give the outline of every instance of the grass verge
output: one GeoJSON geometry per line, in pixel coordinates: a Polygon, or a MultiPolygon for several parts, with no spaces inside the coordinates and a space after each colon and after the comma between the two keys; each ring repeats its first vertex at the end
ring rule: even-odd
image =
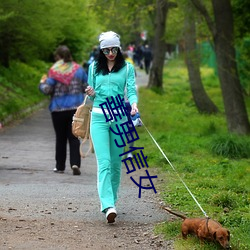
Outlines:
{"type": "Polygon", "coordinates": [[[5,125],[12,120],[20,118],[25,115],[23,111],[32,112],[36,106],[41,103],[41,101],[49,99],[39,92],[38,87],[39,82],[41,78],[42,74],[46,73],[48,69],[48,65],[40,61],[34,61],[28,65],[17,61],[13,61],[8,69],[0,66],[0,123],[5,125]]]}
{"type": "MultiPolygon", "coordinates": [[[[157,167],[163,180],[157,184],[157,190],[165,204],[176,210],[184,213],[189,217],[202,217],[203,214],[182,183],[180,178],[184,181],[208,215],[213,219],[218,221],[231,232],[231,241],[232,249],[242,250],[250,249],[250,240],[249,236],[250,230],[249,197],[250,147],[250,137],[233,135],[227,133],[226,119],[224,115],[222,98],[218,80],[210,68],[202,68],[201,72],[204,86],[211,99],[220,108],[220,113],[216,115],[203,115],[198,113],[193,101],[189,86],[186,68],[181,60],[173,60],[168,63],[164,70],[164,93],[160,94],[155,91],[140,87],[139,93],[140,99],[139,107],[143,121],[173,165],[176,172],[171,167],[155,145],[143,126],[137,129],[141,139],[135,145],[144,147],[149,167],[157,167]]],[[[213,243],[207,243],[201,246],[198,240],[192,237],[187,242],[179,238],[181,220],[177,218],[172,222],[168,222],[157,225],[155,229],[156,233],[163,234],[166,239],[175,239],[175,249],[220,249],[213,243]]],[[[250,100],[246,100],[248,109],[250,105],[250,100]]]]}

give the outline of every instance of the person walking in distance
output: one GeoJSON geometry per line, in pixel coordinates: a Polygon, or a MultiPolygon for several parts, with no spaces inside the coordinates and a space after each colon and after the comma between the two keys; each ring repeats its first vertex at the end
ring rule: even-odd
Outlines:
{"type": "Polygon", "coordinates": [[[57,48],[54,55],[56,61],[49,71],[47,76],[42,78],[39,87],[40,90],[43,94],[51,96],[49,107],[51,113],[52,121],[56,137],[55,155],[56,165],[53,171],[56,173],[64,173],[66,166],[67,142],[69,142],[69,149],[70,165],[73,171],[73,175],[80,175],[81,173],[80,169],[81,159],[79,150],[80,142],[72,133],[72,118],[77,108],[84,101],[84,93],[87,81],[87,74],[80,65],[73,61],[69,48],[63,45],[57,48]]]}
{"type": "Polygon", "coordinates": [[[149,74],[149,71],[151,63],[153,56],[152,57],[152,52],[148,45],[146,43],[143,54],[144,60],[144,65],[146,74],[149,74]]]}
{"type": "MultiPolygon", "coordinates": [[[[115,207],[118,197],[118,190],[120,185],[122,158],[120,155],[124,152],[124,147],[118,147],[115,141],[121,145],[121,137],[110,130],[117,131],[116,126],[128,121],[126,115],[119,119],[106,122],[104,112],[110,117],[105,110],[100,109],[100,104],[106,103],[108,99],[110,102],[112,98],[117,102],[115,97],[119,95],[124,100],[124,91],[126,87],[127,97],[131,106],[131,115],[138,113],[137,102],[137,95],[135,85],[135,71],[133,65],[125,61],[121,52],[120,41],[120,37],[116,32],[110,31],[101,33],[99,37],[100,47],[100,52],[97,60],[90,65],[88,75],[88,82],[89,86],[86,88],[86,92],[93,101],[93,107],[91,117],[90,131],[93,142],[97,163],[98,172],[97,175],[97,185],[101,206],[101,211],[106,214],[107,222],[112,223],[114,222],[117,215],[116,207],[115,207]]],[[[119,104],[115,102],[115,107],[119,104]]]]}

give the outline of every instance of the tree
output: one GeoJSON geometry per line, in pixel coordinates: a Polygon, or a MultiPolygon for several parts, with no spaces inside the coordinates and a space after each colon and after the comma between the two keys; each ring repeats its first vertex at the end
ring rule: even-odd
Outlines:
{"type": "Polygon", "coordinates": [[[142,0],[138,1],[130,0],[124,0],[120,1],[114,0],[110,0],[107,5],[107,0],[93,0],[92,5],[96,14],[98,22],[101,24],[103,29],[100,31],[112,30],[118,33],[121,37],[122,46],[125,50],[125,46],[131,42],[140,43],[141,41],[140,35],[141,31],[145,29],[145,25],[147,28],[148,34],[151,35],[152,26],[153,26],[152,22],[154,15],[154,0],[142,0]]]}
{"type": "Polygon", "coordinates": [[[196,106],[200,113],[207,113],[209,114],[218,112],[218,108],[216,106],[211,100],[207,94],[202,83],[200,72],[200,59],[199,55],[197,51],[196,36],[196,31],[195,18],[193,13],[193,7],[188,2],[185,8],[185,24],[184,33],[185,47],[184,47],[186,58],[186,62],[188,71],[189,79],[191,90],[196,106]]]}
{"type": "Polygon", "coordinates": [[[178,6],[174,3],[170,2],[167,0],[157,0],[156,3],[155,27],[155,32],[153,44],[154,53],[152,65],[150,72],[149,81],[148,86],[149,88],[154,87],[161,89],[163,88],[163,83],[162,79],[163,75],[163,70],[165,58],[166,48],[166,43],[164,39],[164,38],[166,27],[167,14],[169,9],[178,6]]]}
{"type": "Polygon", "coordinates": [[[91,15],[92,11],[85,11],[89,1],[82,0],[71,2],[62,0],[52,1],[36,0],[34,9],[34,1],[30,0],[21,1],[11,0],[1,0],[0,3],[0,63],[8,68],[11,59],[27,62],[37,59],[48,60],[55,48],[60,44],[64,43],[71,49],[74,59],[82,60],[83,50],[90,47],[91,49],[94,35],[94,29],[89,27],[95,27],[95,20],[91,15]]]}
{"type": "Polygon", "coordinates": [[[214,16],[214,22],[203,3],[199,0],[191,0],[194,5],[197,9],[204,17],[212,35],[218,68],[218,72],[222,93],[228,129],[231,132],[239,134],[250,134],[250,125],[244,100],[243,93],[238,74],[234,44],[233,19],[232,9],[231,7],[230,0],[212,0],[212,4],[214,16]]]}

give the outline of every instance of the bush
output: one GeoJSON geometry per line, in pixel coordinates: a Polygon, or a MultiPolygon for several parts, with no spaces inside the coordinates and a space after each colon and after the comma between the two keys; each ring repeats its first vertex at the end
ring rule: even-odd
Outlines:
{"type": "Polygon", "coordinates": [[[237,206],[236,202],[232,194],[233,193],[224,192],[220,192],[222,193],[216,194],[212,197],[210,202],[212,205],[220,207],[224,209],[225,208],[233,209],[234,208],[237,206]]]}
{"type": "Polygon", "coordinates": [[[213,154],[233,159],[248,158],[250,157],[250,151],[249,140],[247,143],[247,138],[242,138],[238,136],[234,135],[229,135],[223,136],[223,135],[213,139],[211,145],[211,150],[213,154]]]}

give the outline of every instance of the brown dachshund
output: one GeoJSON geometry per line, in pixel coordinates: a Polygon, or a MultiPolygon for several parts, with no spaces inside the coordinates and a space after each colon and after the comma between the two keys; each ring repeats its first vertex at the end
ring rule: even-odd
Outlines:
{"type": "Polygon", "coordinates": [[[182,233],[182,237],[187,240],[187,235],[190,234],[196,235],[201,241],[207,240],[210,241],[215,241],[219,243],[224,249],[231,249],[229,242],[230,238],[230,233],[227,229],[222,227],[222,226],[219,222],[212,220],[209,218],[187,218],[187,217],[183,215],[173,211],[165,207],[162,208],[164,209],[170,213],[183,219],[183,222],[181,228],[182,233]]]}

